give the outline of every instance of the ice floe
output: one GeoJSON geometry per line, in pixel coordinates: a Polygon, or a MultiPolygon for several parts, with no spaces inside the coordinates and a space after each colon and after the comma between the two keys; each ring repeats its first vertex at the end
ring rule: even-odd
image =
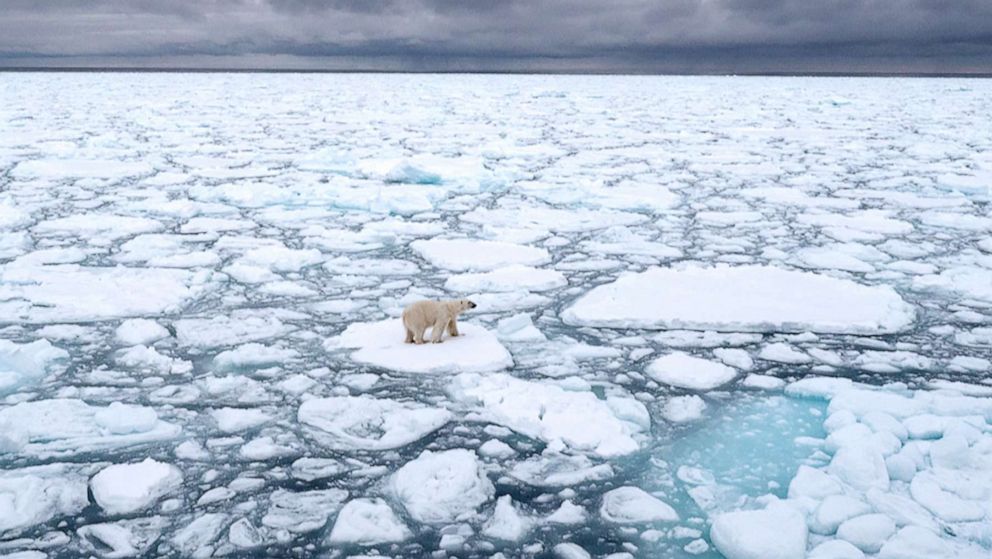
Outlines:
{"type": "Polygon", "coordinates": [[[408,462],[396,471],[389,480],[390,491],[403,505],[409,515],[418,522],[431,523],[448,523],[473,516],[481,505],[490,500],[494,493],[494,487],[485,474],[474,452],[464,449],[454,449],[440,452],[425,451],[412,461],[408,462]]]}
{"type": "Polygon", "coordinates": [[[664,328],[681,328],[724,331],[849,333],[854,334],[883,334],[906,330],[915,320],[915,309],[888,286],[868,286],[841,279],[765,266],[726,267],[671,269],[657,268],[638,274],[625,275],[610,284],[597,287],[581,297],[563,313],[563,319],[570,324],[613,327],[664,328]]]}
{"type": "Polygon", "coordinates": [[[545,249],[503,242],[465,239],[432,239],[414,241],[410,246],[415,251],[435,266],[456,271],[476,270],[487,271],[511,265],[540,265],[548,262],[550,258],[548,253],[545,249]]]}
{"type": "Polygon", "coordinates": [[[78,399],[48,399],[21,403],[0,409],[0,425],[6,425],[7,437],[21,443],[14,449],[21,454],[37,456],[68,455],[130,446],[175,438],[181,431],[181,427],[161,420],[153,408],[115,402],[105,407],[91,406],[78,399]]]}
{"type": "Polygon", "coordinates": [[[657,381],[676,387],[697,390],[710,390],[733,380],[737,375],[736,370],[723,364],[695,357],[682,352],[674,352],[653,360],[646,369],[647,373],[657,381]]]}
{"type": "Polygon", "coordinates": [[[109,514],[114,515],[131,513],[147,508],[163,496],[178,489],[183,480],[182,472],[174,466],[149,459],[131,464],[117,464],[106,467],[92,477],[89,484],[94,498],[99,506],[109,514]]]}
{"type": "Polygon", "coordinates": [[[468,323],[459,323],[460,336],[453,338],[446,337],[441,344],[425,344],[421,345],[404,343],[404,327],[399,319],[388,319],[380,322],[350,324],[340,336],[329,339],[325,345],[328,350],[342,348],[358,350],[350,353],[350,357],[355,361],[400,372],[413,373],[480,372],[501,370],[513,364],[511,356],[494,335],[483,327],[468,323]]]}
{"type": "Polygon", "coordinates": [[[551,443],[559,442],[573,449],[591,451],[602,456],[620,455],[636,451],[639,447],[638,441],[650,430],[650,418],[643,404],[628,396],[612,395],[601,401],[589,390],[569,390],[557,386],[521,380],[506,374],[483,375],[466,373],[453,378],[448,390],[457,401],[479,406],[481,417],[489,421],[503,425],[521,433],[551,443]]]}
{"type": "Polygon", "coordinates": [[[298,418],[301,423],[313,428],[311,432],[324,446],[337,450],[384,450],[402,447],[420,439],[441,427],[451,419],[452,414],[446,410],[410,403],[358,396],[317,399],[308,400],[299,407],[298,418]]]}

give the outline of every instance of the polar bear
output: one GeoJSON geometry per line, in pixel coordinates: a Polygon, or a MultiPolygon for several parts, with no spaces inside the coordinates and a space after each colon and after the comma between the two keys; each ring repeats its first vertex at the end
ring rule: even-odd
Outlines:
{"type": "Polygon", "coordinates": [[[426,300],[418,301],[407,306],[403,311],[402,319],[406,332],[405,343],[424,344],[424,334],[427,328],[432,328],[432,343],[441,343],[443,334],[446,328],[452,337],[459,336],[456,320],[460,313],[478,306],[473,302],[467,299],[457,300],[438,301],[426,300]]]}

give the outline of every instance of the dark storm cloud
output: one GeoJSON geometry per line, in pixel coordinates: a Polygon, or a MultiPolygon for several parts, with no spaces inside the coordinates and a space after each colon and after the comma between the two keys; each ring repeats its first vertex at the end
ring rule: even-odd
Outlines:
{"type": "Polygon", "coordinates": [[[500,70],[745,72],[758,71],[858,71],[992,72],[992,0],[979,0],[325,0],[0,0],[0,66],[204,66],[403,70],[500,70]]]}

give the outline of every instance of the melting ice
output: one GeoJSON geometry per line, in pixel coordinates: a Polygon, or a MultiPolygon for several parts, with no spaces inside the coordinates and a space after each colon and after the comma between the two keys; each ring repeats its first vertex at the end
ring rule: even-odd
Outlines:
{"type": "Polygon", "coordinates": [[[0,87],[0,227],[0,553],[24,557],[100,556],[707,557],[732,559],[986,557],[992,554],[992,139],[992,83],[984,80],[478,76],[19,74],[0,87]],[[422,298],[469,298],[479,305],[462,319],[461,336],[437,345],[405,346],[399,315],[406,304],[422,298]]]}

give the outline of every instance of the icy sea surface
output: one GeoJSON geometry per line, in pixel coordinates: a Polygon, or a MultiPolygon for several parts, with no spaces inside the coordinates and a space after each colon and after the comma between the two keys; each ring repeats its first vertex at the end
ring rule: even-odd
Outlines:
{"type": "Polygon", "coordinates": [[[4,73],[0,82],[0,553],[20,557],[346,557],[467,557],[988,558],[992,547],[992,80],[618,77],[4,73]],[[406,345],[399,317],[404,305],[423,298],[475,301],[442,344],[406,345]]]}

